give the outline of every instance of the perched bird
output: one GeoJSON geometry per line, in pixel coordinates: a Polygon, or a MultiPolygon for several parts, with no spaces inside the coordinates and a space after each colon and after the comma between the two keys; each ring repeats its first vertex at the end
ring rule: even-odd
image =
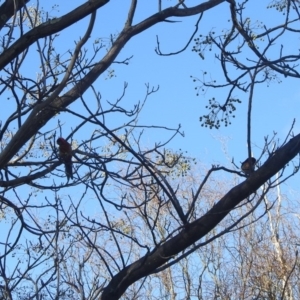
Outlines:
{"type": "Polygon", "coordinates": [[[241,168],[243,172],[247,175],[252,174],[250,173],[254,172],[256,160],[254,157],[250,157],[252,158],[248,158],[241,164],[241,168]]]}
{"type": "Polygon", "coordinates": [[[70,144],[64,139],[61,137],[57,139],[57,143],[59,146],[59,153],[60,159],[64,162],[65,166],[65,171],[68,181],[71,177],[72,180],[73,178],[72,157],[72,148],[70,144]]]}

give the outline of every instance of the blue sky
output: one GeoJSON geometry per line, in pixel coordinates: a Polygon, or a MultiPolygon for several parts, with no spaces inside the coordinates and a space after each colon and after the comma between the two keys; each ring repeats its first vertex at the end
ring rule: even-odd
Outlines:
{"type": "MultiPolygon", "coordinates": [[[[201,127],[199,117],[208,112],[205,108],[210,98],[215,97],[221,104],[225,101],[227,94],[225,89],[208,89],[206,93],[197,95],[197,82],[193,82],[191,76],[202,78],[203,71],[207,72],[206,77],[216,79],[218,83],[224,82],[219,62],[214,56],[216,48],[211,51],[206,51],[204,60],[192,51],[193,41],[185,52],[172,56],[160,56],[155,53],[156,43],[156,36],[158,36],[162,53],[176,52],[185,46],[195,28],[197,17],[171,18],[175,23],[163,22],[132,38],[125,46],[117,58],[118,62],[132,56],[129,65],[113,64],[109,70],[114,70],[115,76],[108,80],[105,73],[95,82],[95,87],[101,92],[102,100],[113,102],[122,94],[124,82],[129,83],[123,103],[129,108],[145,98],[146,88],[145,84],[155,87],[159,86],[159,91],[150,96],[139,118],[140,124],[165,126],[175,128],[180,124],[185,137],[178,136],[169,144],[168,148],[187,151],[190,156],[198,159],[208,167],[212,164],[219,164],[231,167],[231,158],[238,164],[247,157],[246,133],[247,123],[246,117],[248,101],[248,93],[235,92],[234,96],[242,99],[242,104],[237,105],[236,118],[232,120],[232,125],[211,130],[201,127]]],[[[264,143],[264,136],[272,136],[274,130],[280,138],[284,138],[299,110],[299,88],[296,79],[287,79],[280,77],[283,82],[272,81],[269,87],[265,84],[257,86],[254,93],[252,128],[252,150],[255,157],[259,156],[264,143]]],[[[116,35],[121,31],[126,19],[130,1],[122,0],[122,10],[118,1],[111,1],[98,11],[95,27],[89,40],[85,47],[90,57],[93,53],[92,44],[99,38],[105,42],[109,41],[110,35],[116,35]]],[[[215,31],[217,36],[230,28],[230,13],[227,2],[204,14],[195,38],[200,34],[205,35],[211,30],[215,31]]],[[[57,52],[64,58],[69,58],[68,51],[75,49],[75,43],[84,35],[89,19],[89,16],[60,34],[54,46],[57,52]]],[[[274,10],[266,10],[267,2],[250,2],[244,16],[249,17],[252,24],[259,26],[262,19],[269,26],[283,23],[283,16],[274,10]],[[268,12],[268,18],[264,17],[268,12]]],[[[139,1],[135,23],[157,11],[157,1],[139,1]]],[[[59,17],[85,1],[73,1],[63,2],[49,13],[50,16],[59,17]]],[[[287,36],[275,44],[273,57],[277,56],[282,43],[288,51],[297,51],[299,41],[287,36]]],[[[167,139],[163,132],[149,131],[144,135],[144,147],[149,147],[156,143],[167,139]]],[[[67,136],[78,123],[61,113],[52,123],[60,119],[65,122],[62,135],[67,136]]],[[[39,70],[35,52],[32,52],[29,71],[34,79],[39,70]]],[[[86,137],[81,132],[72,137],[80,142],[86,137]]],[[[163,0],[163,7],[174,5],[175,1],[163,0]]],[[[92,103],[95,97],[89,90],[86,95],[92,103]]],[[[191,6],[197,2],[193,0],[186,0],[186,5],[191,6]]],[[[104,49],[97,56],[98,61],[106,53],[104,49]]],[[[295,132],[298,133],[300,127],[296,120],[295,132]]],[[[43,4],[46,11],[48,4],[43,4]]],[[[76,108],[76,103],[70,108],[76,108]]]]}
{"type": "MultiPolygon", "coordinates": [[[[129,86],[123,103],[129,107],[144,99],[146,90],[145,84],[155,87],[160,86],[158,92],[150,96],[139,119],[140,124],[151,125],[159,125],[176,128],[180,123],[182,129],[185,133],[185,137],[178,137],[169,144],[168,148],[175,150],[181,149],[188,152],[189,156],[199,159],[204,165],[219,164],[229,167],[232,157],[237,164],[247,158],[246,135],[246,119],[248,94],[236,94],[243,102],[237,107],[236,118],[232,120],[232,126],[211,130],[201,127],[199,117],[207,112],[205,107],[211,97],[216,97],[220,102],[227,97],[226,91],[209,89],[207,93],[196,96],[196,84],[189,76],[202,77],[202,71],[207,71],[209,75],[221,82],[222,78],[218,61],[214,56],[214,52],[207,52],[204,61],[192,51],[193,42],[185,52],[175,56],[161,57],[155,53],[157,35],[158,35],[162,52],[174,52],[184,47],[194,29],[197,17],[181,19],[171,18],[178,23],[161,23],[133,38],[124,48],[116,60],[121,61],[133,55],[129,65],[115,64],[111,66],[116,76],[110,79],[106,79],[106,74],[102,75],[95,84],[102,96],[102,100],[113,102],[122,94],[124,82],[128,82],[129,86]]],[[[280,138],[284,139],[294,118],[298,118],[300,89],[298,82],[294,79],[282,79],[283,83],[272,82],[269,87],[265,85],[258,86],[255,92],[255,99],[253,104],[252,139],[254,156],[258,156],[264,146],[264,136],[272,136],[274,130],[280,138]]],[[[110,34],[119,34],[125,21],[130,0],[116,1],[112,0],[104,8],[99,10],[95,27],[86,48],[89,48],[96,39],[101,38],[108,41],[110,34]]],[[[200,25],[199,33],[206,34],[213,28],[220,33],[222,29],[229,29],[230,25],[228,21],[230,14],[227,2],[206,13],[200,25]]],[[[74,42],[84,35],[88,20],[87,18],[59,35],[59,43],[55,45],[57,52],[64,53],[75,48],[74,42]]],[[[253,7],[249,3],[250,8],[247,13],[253,22],[260,19],[274,24],[280,23],[281,14],[253,7]],[[272,14],[267,20],[264,16],[266,12],[272,14]]],[[[157,11],[157,1],[141,0],[137,18],[137,22],[157,11]]],[[[157,142],[164,141],[166,136],[159,132],[146,132],[143,140],[145,148],[152,146],[157,142]]],[[[85,1],[61,1],[58,11],[54,10],[52,15],[58,17],[85,1]]],[[[72,119],[63,119],[63,114],[60,114],[54,122],[59,118],[65,121],[62,134],[66,137],[77,124],[72,119]]],[[[299,38],[292,41],[287,37],[280,42],[287,48],[299,48],[299,38]]],[[[36,61],[33,55],[30,70],[35,75],[39,70],[35,66],[36,61]]],[[[48,192],[42,195],[40,190],[36,201],[44,202],[43,198],[48,192]]],[[[81,133],[74,136],[79,142],[86,137],[81,133]]],[[[163,5],[173,5],[175,1],[163,0],[163,5]]],[[[186,0],[187,6],[192,6],[197,1],[191,0],[186,0]]],[[[299,132],[300,127],[296,120],[295,134],[299,132]]],[[[93,100],[93,93],[87,92],[86,96],[93,100]]],[[[269,1],[261,1],[261,7],[265,7],[269,1]]],[[[70,192],[62,189],[61,194],[65,195],[70,192]]],[[[87,196],[85,201],[94,201],[87,196]]],[[[257,5],[259,1],[249,1],[257,5]]],[[[71,108],[77,107],[75,103],[71,108]]]]}
{"type": "MultiPolygon", "coordinates": [[[[206,51],[204,61],[196,53],[191,51],[194,42],[184,52],[174,56],[158,56],[155,52],[157,35],[159,38],[161,50],[166,53],[178,51],[185,46],[195,28],[198,16],[185,18],[172,18],[176,23],[163,22],[132,38],[125,46],[117,58],[119,62],[133,55],[129,65],[113,64],[109,70],[114,70],[115,76],[107,80],[107,74],[103,74],[94,85],[101,92],[102,100],[113,102],[122,94],[124,82],[128,82],[128,88],[123,102],[128,107],[132,107],[136,102],[144,100],[146,89],[145,84],[155,87],[159,86],[158,92],[150,96],[139,119],[140,124],[165,126],[175,128],[180,124],[185,137],[178,137],[170,143],[169,148],[187,150],[190,156],[195,157],[207,165],[220,163],[230,168],[230,162],[233,157],[237,164],[247,158],[246,133],[246,120],[248,93],[237,93],[233,95],[242,99],[242,104],[237,105],[236,118],[232,120],[232,126],[211,130],[201,127],[199,117],[208,112],[205,108],[210,98],[215,97],[222,104],[227,95],[225,90],[210,89],[204,94],[196,95],[197,82],[193,82],[191,76],[201,78],[203,70],[207,72],[207,76],[216,79],[218,83],[224,82],[219,62],[214,56],[216,51],[206,51]]],[[[286,79],[281,77],[282,83],[272,82],[269,87],[265,84],[256,87],[254,94],[252,128],[253,154],[258,157],[264,144],[264,136],[272,136],[273,131],[277,132],[280,138],[284,138],[299,110],[299,88],[295,79],[286,79]]],[[[88,55],[92,55],[91,47],[94,41],[100,38],[105,42],[109,40],[111,34],[118,34],[125,22],[130,1],[122,0],[122,10],[118,1],[111,1],[98,11],[96,24],[91,36],[85,47],[89,51],[88,55]]],[[[199,31],[195,37],[213,30],[218,34],[230,28],[230,13],[227,2],[205,13],[199,27],[199,31]]],[[[88,17],[60,34],[55,45],[57,53],[66,58],[69,50],[75,49],[75,42],[84,35],[90,17],[88,17]]],[[[262,19],[269,26],[282,23],[282,15],[274,10],[266,10],[267,0],[260,3],[250,1],[246,6],[250,8],[244,12],[250,18],[252,23],[259,25],[262,19]],[[264,17],[268,12],[268,18],[264,17]]],[[[139,1],[135,23],[149,16],[157,11],[157,1],[139,1]]],[[[62,2],[48,14],[58,17],[69,11],[85,1],[62,2]]],[[[148,133],[144,136],[145,148],[165,139],[163,133],[148,133]]],[[[297,49],[300,40],[293,40],[292,44],[288,35],[280,41],[288,51],[297,49]]],[[[77,124],[71,119],[60,118],[65,122],[63,129],[63,135],[67,136],[77,124]]],[[[30,69],[34,78],[39,70],[33,53],[30,69]]],[[[163,0],[163,7],[175,4],[175,0],[163,0]]],[[[186,0],[187,6],[191,6],[198,2],[193,0],[186,0]]],[[[80,142],[84,137],[79,134],[73,137],[80,142]]],[[[281,45],[276,44],[274,56],[278,54],[278,50],[281,45]]],[[[101,51],[97,57],[99,61],[106,51],[101,51]]],[[[93,95],[88,91],[86,95],[93,101],[93,95]]],[[[300,127],[296,121],[296,134],[300,127]]],[[[43,3],[44,9],[48,9],[47,4],[43,3]]],[[[70,108],[74,108],[78,104],[73,104],[70,108]]]]}
{"type": "MultiPolygon", "coordinates": [[[[194,30],[197,17],[179,19],[173,18],[179,23],[161,23],[133,38],[124,48],[117,59],[122,60],[133,55],[129,66],[119,65],[113,65],[117,77],[103,81],[103,77],[98,81],[104,99],[112,100],[121,93],[124,81],[130,83],[125,101],[132,102],[143,99],[145,92],[145,83],[155,86],[160,85],[160,90],[149,98],[141,117],[141,123],[175,127],[180,123],[185,134],[185,138],[177,138],[170,146],[184,149],[189,151],[190,155],[202,159],[207,163],[229,163],[220,148],[219,136],[228,140],[228,157],[234,157],[237,163],[247,157],[246,136],[246,118],[248,94],[237,94],[243,102],[238,108],[235,119],[228,128],[222,127],[218,130],[210,130],[200,127],[199,116],[206,112],[205,107],[209,98],[214,96],[222,101],[226,96],[225,91],[211,89],[204,95],[196,96],[195,84],[189,76],[201,77],[203,69],[214,77],[221,78],[219,63],[212,52],[207,52],[205,60],[200,59],[197,54],[191,51],[192,43],[186,51],[176,56],[164,57],[158,56],[155,52],[157,34],[160,41],[161,50],[167,53],[177,51],[184,46],[194,30]]],[[[295,80],[281,78],[283,83],[272,82],[269,88],[265,85],[258,86],[255,91],[255,99],[253,105],[253,142],[258,148],[253,147],[254,154],[258,155],[264,143],[264,136],[271,135],[274,130],[282,137],[286,134],[299,108],[299,89],[295,80]]],[[[95,37],[107,37],[109,33],[116,33],[120,31],[126,16],[126,9],[131,1],[126,1],[122,10],[116,8],[116,2],[112,1],[104,9],[99,11],[96,27],[93,32],[91,40],[95,37]],[[108,24],[108,28],[103,28],[103,24],[108,24]]],[[[228,29],[230,25],[228,21],[230,13],[226,2],[217,8],[212,10],[205,14],[201,23],[199,33],[205,34],[214,27],[216,31],[228,29]]],[[[271,25],[280,23],[281,14],[273,11],[253,7],[249,4],[250,9],[246,12],[254,24],[258,20],[263,20],[271,25]],[[267,11],[273,16],[265,20],[264,15],[267,11]]],[[[156,1],[150,1],[140,4],[137,20],[149,15],[157,9],[156,1]]],[[[157,135],[149,137],[149,143],[157,142],[157,135]]],[[[283,40],[285,47],[289,47],[290,40],[283,40]]],[[[162,1],[167,5],[174,4],[174,1],[162,1]]],[[[185,3],[192,5],[196,2],[191,0],[185,3]]],[[[265,7],[268,2],[263,2],[261,8],[265,7]]]]}

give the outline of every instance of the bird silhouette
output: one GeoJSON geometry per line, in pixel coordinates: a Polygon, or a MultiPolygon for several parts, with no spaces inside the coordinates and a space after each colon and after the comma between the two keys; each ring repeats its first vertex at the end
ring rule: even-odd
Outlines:
{"type": "Polygon", "coordinates": [[[70,144],[64,139],[61,137],[57,139],[57,143],[59,146],[59,155],[60,159],[64,162],[65,168],[65,173],[67,177],[68,181],[70,178],[73,179],[73,175],[72,158],[72,148],[70,144]]]}
{"type": "Polygon", "coordinates": [[[241,168],[243,172],[247,175],[249,175],[254,172],[255,168],[256,159],[253,157],[249,158],[248,158],[241,164],[241,168]]]}

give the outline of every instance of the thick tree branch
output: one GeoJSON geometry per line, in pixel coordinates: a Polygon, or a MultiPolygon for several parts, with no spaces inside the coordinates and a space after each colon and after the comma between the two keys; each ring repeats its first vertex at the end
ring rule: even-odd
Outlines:
{"type": "Polygon", "coordinates": [[[164,244],[143,257],[134,263],[128,266],[116,275],[107,286],[104,290],[102,296],[101,300],[110,300],[119,299],[121,296],[131,284],[155,271],[155,269],[161,266],[173,257],[190,246],[203,237],[209,232],[237,205],[257,190],[261,186],[284,167],[284,166],[298,154],[300,150],[300,134],[290,140],[285,146],[274,152],[272,156],[255,172],[246,180],[232,189],[210,210],[203,216],[187,226],[178,234],[164,244]]]}
{"type": "Polygon", "coordinates": [[[15,12],[22,8],[25,4],[29,2],[29,0],[7,0],[1,5],[0,10],[0,30],[3,28],[7,21],[8,20],[15,14],[15,12]]]}
{"type": "Polygon", "coordinates": [[[68,27],[78,21],[82,19],[106,4],[110,0],[97,0],[93,1],[89,1],[82,5],[78,7],[69,13],[59,18],[55,18],[48,21],[34,28],[25,34],[20,38],[12,45],[5,51],[0,55],[0,69],[2,69],[15,58],[24,51],[31,45],[39,39],[44,37],[49,36],[62,30],[68,27]]]}

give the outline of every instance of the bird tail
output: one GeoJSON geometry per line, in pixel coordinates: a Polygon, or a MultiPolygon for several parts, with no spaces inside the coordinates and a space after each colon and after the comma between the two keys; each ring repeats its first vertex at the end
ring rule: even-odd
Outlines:
{"type": "Polygon", "coordinates": [[[72,162],[66,162],[65,165],[65,171],[68,181],[70,178],[73,179],[73,173],[72,162]]]}

